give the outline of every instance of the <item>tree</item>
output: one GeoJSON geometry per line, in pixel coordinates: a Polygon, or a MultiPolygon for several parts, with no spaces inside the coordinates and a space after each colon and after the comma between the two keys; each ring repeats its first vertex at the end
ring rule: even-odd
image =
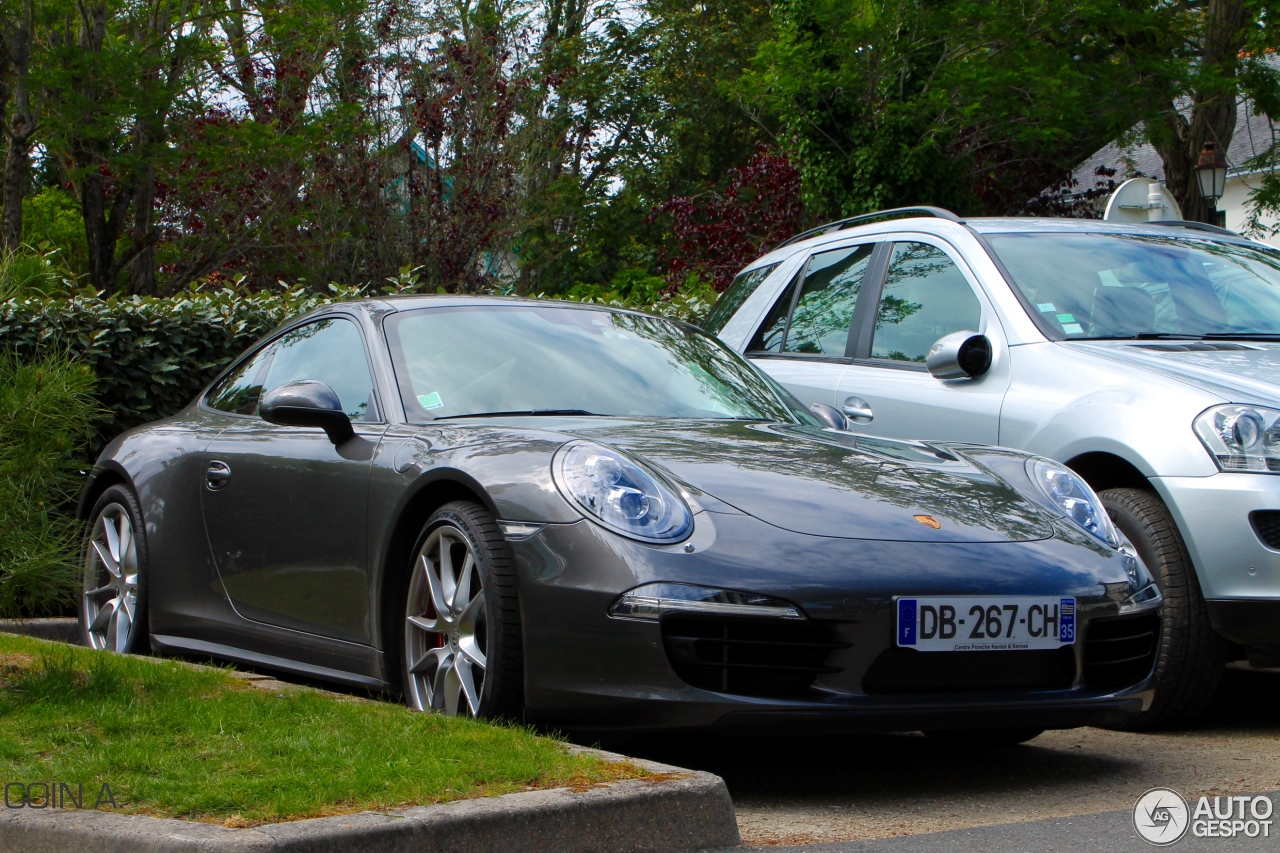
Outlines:
{"type": "Polygon", "coordinates": [[[7,142],[3,178],[3,207],[0,213],[0,246],[9,250],[16,250],[22,241],[22,199],[29,183],[30,153],[37,123],[32,104],[30,71],[33,22],[32,0],[23,0],[15,7],[0,7],[0,57],[0,64],[11,69],[11,82],[0,84],[0,124],[7,142]],[[3,106],[12,97],[13,107],[5,121],[3,106]]]}
{"type": "Polygon", "coordinates": [[[1273,4],[1265,0],[1186,0],[1182,2],[1139,4],[1136,9],[1126,4],[1126,36],[1118,43],[1117,58],[1137,84],[1142,132],[1162,158],[1166,184],[1188,220],[1214,222],[1214,205],[1201,196],[1194,169],[1205,142],[1214,142],[1219,150],[1226,151],[1236,131],[1239,98],[1248,97],[1269,116],[1280,119],[1276,94],[1280,73],[1268,54],[1277,47],[1273,4]]]}
{"type": "Polygon", "coordinates": [[[196,0],[53,0],[49,10],[50,21],[40,44],[42,84],[49,154],[60,160],[79,197],[88,247],[88,277],[93,287],[107,294],[115,293],[126,268],[136,291],[154,291],[153,247],[159,237],[152,225],[155,161],[165,153],[167,120],[177,98],[195,87],[190,75],[193,56],[207,29],[196,0]]]}

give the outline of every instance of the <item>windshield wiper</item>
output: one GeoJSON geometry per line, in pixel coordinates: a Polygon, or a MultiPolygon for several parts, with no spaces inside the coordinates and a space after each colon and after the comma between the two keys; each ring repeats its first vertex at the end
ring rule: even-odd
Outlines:
{"type": "Polygon", "coordinates": [[[491,417],[544,416],[603,416],[596,413],[580,409],[534,409],[530,410],[502,411],[461,414],[435,418],[435,420],[491,417]]]}

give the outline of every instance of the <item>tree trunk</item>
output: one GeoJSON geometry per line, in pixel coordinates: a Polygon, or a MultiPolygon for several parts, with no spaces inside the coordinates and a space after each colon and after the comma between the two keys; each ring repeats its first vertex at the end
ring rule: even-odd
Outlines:
{"type": "Polygon", "coordinates": [[[149,163],[140,168],[135,180],[133,204],[134,220],[131,237],[136,254],[130,265],[129,289],[131,294],[142,295],[156,295],[155,244],[152,224],[155,193],[154,169],[149,163]]]}
{"type": "Polygon", "coordinates": [[[5,129],[8,140],[4,169],[2,224],[0,243],[5,249],[14,250],[21,244],[23,231],[22,210],[22,198],[27,185],[32,141],[36,128],[36,122],[31,110],[29,82],[29,64],[32,18],[31,0],[24,0],[21,20],[9,38],[8,50],[13,66],[13,94],[14,106],[11,120],[5,129]]]}
{"type": "Polygon", "coordinates": [[[1163,161],[1166,185],[1180,206],[1186,220],[1215,223],[1215,204],[1201,196],[1195,170],[1204,142],[1213,141],[1224,154],[1228,149],[1236,128],[1239,54],[1246,44],[1247,30],[1252,20],[1248,6],[1241,0],[1209,0],[1205,14],[1201,53],[1189,106],[1185,103],[1170,103],[1163,111],[1163,127],[1148,129],[1153,144],[1163,161]]]}

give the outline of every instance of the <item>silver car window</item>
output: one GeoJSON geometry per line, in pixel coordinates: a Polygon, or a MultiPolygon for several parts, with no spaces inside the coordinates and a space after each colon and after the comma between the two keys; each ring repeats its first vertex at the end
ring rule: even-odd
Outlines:
{"type": "Polygon", "coordinates": [[[939,338],[957,331],[978,330],[981,319],[981,305],[964,275],[944,251],[930,244],[912,242],[895,244],[890,259],[876,319],[871,358],[923,363],[930,348],[939,338]]]}
{"type": "Polygon", "coordinates": [[[748,352],[769,352],[844,357],[846,353],[850,323],[876,244],[862,244],[819,253],[809,259],[798,299],[795,281],[784,290],[748,347],[748,352]]]}

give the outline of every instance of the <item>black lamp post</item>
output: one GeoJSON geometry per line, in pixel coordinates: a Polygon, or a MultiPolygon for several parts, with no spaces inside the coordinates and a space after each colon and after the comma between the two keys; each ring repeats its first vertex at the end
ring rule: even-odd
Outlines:
{"type": "Polygon", "coordinates": [[[1210,141],[1205,143],[1199,157],[1195,170],[1201,196],[1206,199],[1213,210],[1216,224],[1222,225],[1222,216],[1216,207],[1217,200],[1224,194],[1227,171],[1227,162],[1223,153],[1217,149],[1214,142],[1210,141]]]}

